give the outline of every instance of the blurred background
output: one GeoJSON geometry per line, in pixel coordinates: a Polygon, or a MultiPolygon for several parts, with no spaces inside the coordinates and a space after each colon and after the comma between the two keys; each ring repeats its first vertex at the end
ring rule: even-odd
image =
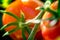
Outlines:
{"type": "MultiPolygon", "coordinates": [[[[5,10],[5,9],[8,5],[14,1],[16,0],[0,0],[0,10],[5,10]]],[[[0,32],[0,40],[13,40],[8,36],[2,37],[2,35],[6,32],[3,30],[1,31],[0,32]]],[[[4,14],[0,13],[0,29],[3,25],[2,24],[2,15],[4,14]]],[[[47,0],[40,0],[44,2],[47,0]]]]}

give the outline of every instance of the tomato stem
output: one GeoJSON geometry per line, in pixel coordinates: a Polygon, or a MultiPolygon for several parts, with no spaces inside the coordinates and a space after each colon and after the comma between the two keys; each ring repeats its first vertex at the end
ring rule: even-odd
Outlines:
{"type": "Polygon", "coordinates": [[[25,29],[30,35],[31,31],[31,30],[28,25],[26,25],[25,29]]]}
{"type": "Polygon", "coordinates": [[[48,8],[45,10],[51,12],[51,15],[52,13],[55,18],[59,18],[59,16],[56,11],[51,10],[53,9],[48,8]]]}
{"type": "MultiPolygon", "coordinates": [[[[47,9],[50,5],[51,4],[52,0],[47,0],[44,5],[44,4],[43,9],[41,9],[41,12],[38,14],[35,19],[41,19],[44,14],[45,9],[47,9]],[[46,6],[46,5],[48,5],[46,6]],[[46,7],[46,8],[45,8],[46,7]]],[[[34,25],[34,28],[32,30],[28,38],[28,40],[34,40],[34,37],[38,28],[40,23],[34,25]]]]}
{"type": "MultiPolygon", "coordinates": [[[[35,23],[34,27],[31,32],[28,38],[28,40],[34,40],[34,36],[35,36],[37,30],[40,23],[36,24],[35,23]]],[[[44,10],[40,10],[42,11],[36,16],[38,16],[37,19],[41,19],[44,13],[44,10]]]]}
{"type": "Polygon", "coordinates": [[[23,11],[21,11],[21,14],[20,17],[21,15],[20,22],[25,22],[25,19],[23,11]]]}
{"type": "Polygon", "coordinates": [[[58,0],[58,9],[57,9],[59,17],[60,17],[60,0],[58,0]]]}
{"type": "Polygon", "coordinates": [[[43,5],[44,9],[47,9],[53,1],[54,0],[47,0],[44,5],[44,7],[43,5]]]}
{"type": "Polygon", "coordinates": [[[22,36],[24,40],[27,40],[25,34],[24,35],[25,31],[24,29],[26,28],[23,28],[22,31],[22,36]]]}
{"type": "Polygon", "coordinates": [[[56,19],[55,16],[52,16],[52,17],[44,19],[42,19],[42,21],[47,20],[52,20],[56,19]]]}

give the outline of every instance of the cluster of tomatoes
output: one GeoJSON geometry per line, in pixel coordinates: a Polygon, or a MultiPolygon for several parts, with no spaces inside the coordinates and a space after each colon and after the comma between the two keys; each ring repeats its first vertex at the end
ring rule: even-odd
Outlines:
{"type": "MultiPolygon", "coordinates": [[[[23,20],[26,20],[24,21],[35,18],[41,11],[42,10],[38,10],[35,8],[39,7],[43,7],[44,5],[44,3],[42,1],[38,0],[16,0],[10,4],[6,9],[5,11],[8,12],[10,12],[15,15],[19,17],[17,18],[21,18],[21,12],[23,12],[24,18],[23,20]]],[[[41,21],[41,22],[37,30],[35,35],[34,40],[60,40],[60,20],[58,18],[58,21],[54,20],[56,21],[52,20],[45,20],[41,21]],[[52,24],[52,22],[53,22],[53,23],[52,24]],[[55,23],[55,24],[54,25],[54,23],[55,23]]],[[[14,17],[7,14],[3,14],[3,18],[2,19],[3,25],[5,25],[12,22],[16,22],[17,21],[14,17]]],[[[21,29],[18,30],[10,34],[10,37],[14,40],[23,40],[22,31],[21,29]]],[[[41,19],[45,19],[49,18],[53,16],[51,12],[45,10],[44,14],[41,19]]],[[[50,3],[50,7],[49,5],[50,9],[52,9],[54,11],[56,11],[58,6],[58,1],[54,1],[51,5],[50,3]]],[[[16,25],[11,25],[13,26],[10,26],[6,28],[5,27],[5,31],[9,31],[17,27],[16,25]]],[[[30,23],[28,27],[32,29],[31,30],[33,29],[35,24],[33,23],[31,23],[31,25],[30,23]]],[[[29,35],[28,32],[25,31],[25,35],[27,39],[29,35]]],[[[19,19],[18,22],[20,22],[19,19]]],[[[48,4],[47,3],[47,5],[48,5],[48,4]]]]}

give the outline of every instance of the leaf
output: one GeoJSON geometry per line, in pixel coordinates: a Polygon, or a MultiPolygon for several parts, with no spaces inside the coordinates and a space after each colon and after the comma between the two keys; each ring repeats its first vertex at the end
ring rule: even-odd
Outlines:
{"type": "Polygon", "coordinates": [[[25,18],[24,14],[22,10],[20,10],[21,14],[20,22],[21,20],[21,22],[25,22],[25,18]]]}
{"type": "Polygon", "coordinates": [[[15,29],[10,30],[12,31],[6,31],[8,32],[4,33],[2,37],[7,36],[5,35],[9,35],[14,32],[18,30],[19,30],[19,28],[15,28],[15,29]]]}
{"type": "Polygon", "coordinates": [[[0,30],[2,30],[12,25],[17,25],[17,22],[13,22],[9,23],[1,27],[0,30]]]}
{"type": "Polygon", "coordinates": [[[2,37],[7,36],[5,35],[9,35],[9,34],[7,31],[6,33],[4,33],[2,37]]]}

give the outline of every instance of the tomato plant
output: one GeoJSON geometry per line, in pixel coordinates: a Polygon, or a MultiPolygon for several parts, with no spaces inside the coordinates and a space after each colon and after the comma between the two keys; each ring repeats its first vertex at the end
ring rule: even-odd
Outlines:
{"type": "MultiPolygon", "coordinates": [[[[42,6],[43,4],[42,2],[36,0],[25,0],[24,2],[23,0],[17,0],[10,4],[6,9],[5,11],[13,13],[14,15],[18,16],[20,18],[21,17],[21,10],[23,12],[25,20],[31,19],[34,18],[40,12],[39,10],[35,10],[36,7],[38,7],[38,6],[42,6]]],[[[11,22],[16,22],[17,20],[13,17],[7,14],[3,14],[2,22],[3,22],[3,24],[5,25],[5,24],[11,23],[11,22]]],[[[23,38],[22,38],[22,32],[21,29],[16,31],[17,31],[12,33],[12,34],[10,34],[10,37],[12,37],[14,40],[23,40],[23,38]]],[[[6,28],[5,28],[5,31],[9,31],[17,27],[13,25],[6,28]]],[[[28,37],[28,33],[25,31],[26,38],[28,37]]],[[[33,27],[33,24],[31,24],[30,26],[33,27]]],[[[40,31],[40,28],[37,30],[40,31]]],[[[19,23],[20,21],[18,21],[19,23]]],[[[19,19],[18,19],[19,20],[19,19]]]]}
{"type": "MultiPolygon", "coordinates": [[[[59,14],[58,13],[56,14],[57,16],[55,16],[56,18],[54,20],[46,20],[41,22],[41,29],[42,29],[42,34],[45,40],[60,40],[60,17],[58,18],[58,16],[59,14]],[[58,15],[57,15],[58,14],[58,15]]],[[[56,1],[51,4],[50,9],[54,10],[55,12],[57,12],[58,8],[59,5],[58,5],[59,1],[56,1]]],[[[49,18],[52,17],[53,15],[51,14],[52,12],[51,11],[46,11],[43,16],[42,19],[46,19],[46,18],[49,18]]],[[[55,14],[55,13],[54,13],[55,14]]]]}
{"type": "MultiPolygon", "coordinates": [[[[24,39],[24,40],[41,40],[41,39],[38,38],[40,37],[43,36],[44,40],[60,40],[60,0],[54,2],[54,0],[46,0],[46,2],[44,3],[44,5],[40,2],[38,0],[27,0],[25,1],[25,0],[23,1],[23,0],[16,0],[15,2],[12,3],[8,6],[5,11],[1,11],[1,12],[4,12],[5,14],[3,15],[3,19],[2,20],[4,25],[0,30],[5,28],[6,31],[8,31],[2,36],[9,35],[10,34],[10,35],[14,40],[23,40],[24,39]],[[40,6],[39,10],[34,9],[37,7],[40,6]],[[31,25],[29,22],[34,22],[34,21],[36,22],[35,24],[32,23],[31,25]],[[25,23],[27,19],[28,21],[27,23],[25,23]],[[41,35],[39,35],[41,32],[42,31],[42,34],[41,35]],[[11,32],[14,32],[11,34],[11,32]],[[5,11],[7,11],[6,13],[5,11]],[[31,20],[29,20],[30,18],[31,20]],[[39,26],[41,24],[41,26],[39,26]],[[8,28],[7,26],[9,26],[8,28]],[[42,28],[40,29],[40,27],[42,28]],[[11,29],[12,31],[10,31],[11,29]],[[28,39],[26,39],[27,37],[28,39]],[[11,12],[9,13],[9,12],[11,12]],[[8,14],[10,14],[8,15],[8,14]],[[32,20],[32,19],[34,19],[32,20]],[[36,22],[36,21],[38,21],[36,22]],[[11,22],[13,22],[11,23],[11,22]],[[37,23],[37,22],[39,22],[37,23]],[[11,25],[13,25],[11,26],[11,25]],[[20,29],[18,30],[18,29],[20,29]],[[31,30],[31,29],[33,29],[31,30]],[[22,37],[24,37],[22,38],[22,37]],[[35,37],[35,39],[34,38],[35,37]],[[41,3],[41,4],[40,4],[41,3]],[[14,4],[15,4],[15,5],[14,4]],[[34,5],[34,6],[33,6],[34,5]],[[43,5],[43,6],[42,5],[43,5]],[[41,6],[42,6],[42,7],[41,6]],[[40,11],[39,11],[40,10],[40,11]],[[11,16],[10,15],[11,15],[11,16]],[[34,26],[34,27],[33,27],[34,26]],[[16,31],[17,30],[17,31],[16,31]],[[26,31],[27,30],[27,31],[26,31]],[[15,31],[15,32],[14,31],[15,31]],[[25,34],[24,34],[25,33],[25,34]],[[25,36],[26,36],[26,37],[25,36]],[[29,37],[28,37],[29,36],[29,37]]],[[[43,39],[42,40],[43,40],[43,39]]]]}

